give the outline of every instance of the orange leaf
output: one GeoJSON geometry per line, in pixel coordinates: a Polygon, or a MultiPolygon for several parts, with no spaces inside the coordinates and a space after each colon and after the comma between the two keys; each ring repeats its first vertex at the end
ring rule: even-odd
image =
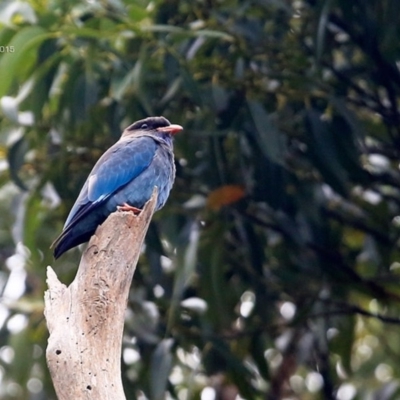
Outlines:
{"type": "Polygon", "coordinates": [[[245,196],[245,191],[243,187],[239,185],[225,185],[211,192],[208,196],[207,203],[207,207],[215,211],[217,211],[222,207],[236,202],[241,199],[245,196]]]}

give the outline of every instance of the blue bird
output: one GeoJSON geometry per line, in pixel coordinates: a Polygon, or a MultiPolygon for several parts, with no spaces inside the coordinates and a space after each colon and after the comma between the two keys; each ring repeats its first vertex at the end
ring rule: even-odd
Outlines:
{"type": "Polygon", "coordinates": [[[158,198],[155,210],[162,208],[168,198],[175,176],[175,170],[173,150],[173,135],[184,129],[179,125],[171,124],[165,117],[150,117],[136,122],[125,129],[119,141],[106,151],[95,164],[67,218],[62,232],[52,245],[56,259],[68,250],[82,243],[87,242],[94,233],[98,225],[102,224],[111,213],[117,210],[139,212],[150,198],[156,185],[158,189],[158,198]]]}

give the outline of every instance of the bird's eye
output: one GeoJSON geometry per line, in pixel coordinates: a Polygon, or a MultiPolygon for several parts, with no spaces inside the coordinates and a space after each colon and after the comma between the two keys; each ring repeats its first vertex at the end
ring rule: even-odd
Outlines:
{"type": "Polygon", "coordinates": [[[140,128],[143,129],[147,129],[148,127],[148,125],[146,124],[142,124],[140,128]]]}

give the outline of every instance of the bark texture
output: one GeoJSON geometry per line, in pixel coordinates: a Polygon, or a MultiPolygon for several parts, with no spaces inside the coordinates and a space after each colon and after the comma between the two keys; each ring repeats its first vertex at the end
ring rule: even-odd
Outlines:
{"type": "Polygon", "coordinates": [[[125,400],[121,376],[121,350],[125,313],[130,286],[146,233],[155,207],[157,196],[156,192],[138,216],[130,212],[116,212],[110,215],[103,225],[99,226],[89,243],[82,257],[76,277],[69,287],[61,283],[50,265],[47,271],[47,281],[49,289],[45,293],[45,315],[50,334],[46,354],[47,361],[55,389],[59,400],[79,400],[84,399],[107,400],[125,400]]]}

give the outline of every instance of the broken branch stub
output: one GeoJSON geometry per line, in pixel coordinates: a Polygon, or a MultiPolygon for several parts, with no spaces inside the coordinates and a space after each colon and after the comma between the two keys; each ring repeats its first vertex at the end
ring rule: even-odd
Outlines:
{"type": "Polygon", "coordinates": [[[144,239],[156,205],[157,190],[138,216],[128,212],[114,212],[96,231],[83,254],[76,277],[69,287],[61,283],[50,266],[47,271],[47,281],[49,289],[45,293],[45,315],[50,334],[46,354],[47,361],[55,389],[59,400],[82,399],[109,400],[125,400],[121,376],[121,351],[125,312],[131,283],[144,239]]]}

